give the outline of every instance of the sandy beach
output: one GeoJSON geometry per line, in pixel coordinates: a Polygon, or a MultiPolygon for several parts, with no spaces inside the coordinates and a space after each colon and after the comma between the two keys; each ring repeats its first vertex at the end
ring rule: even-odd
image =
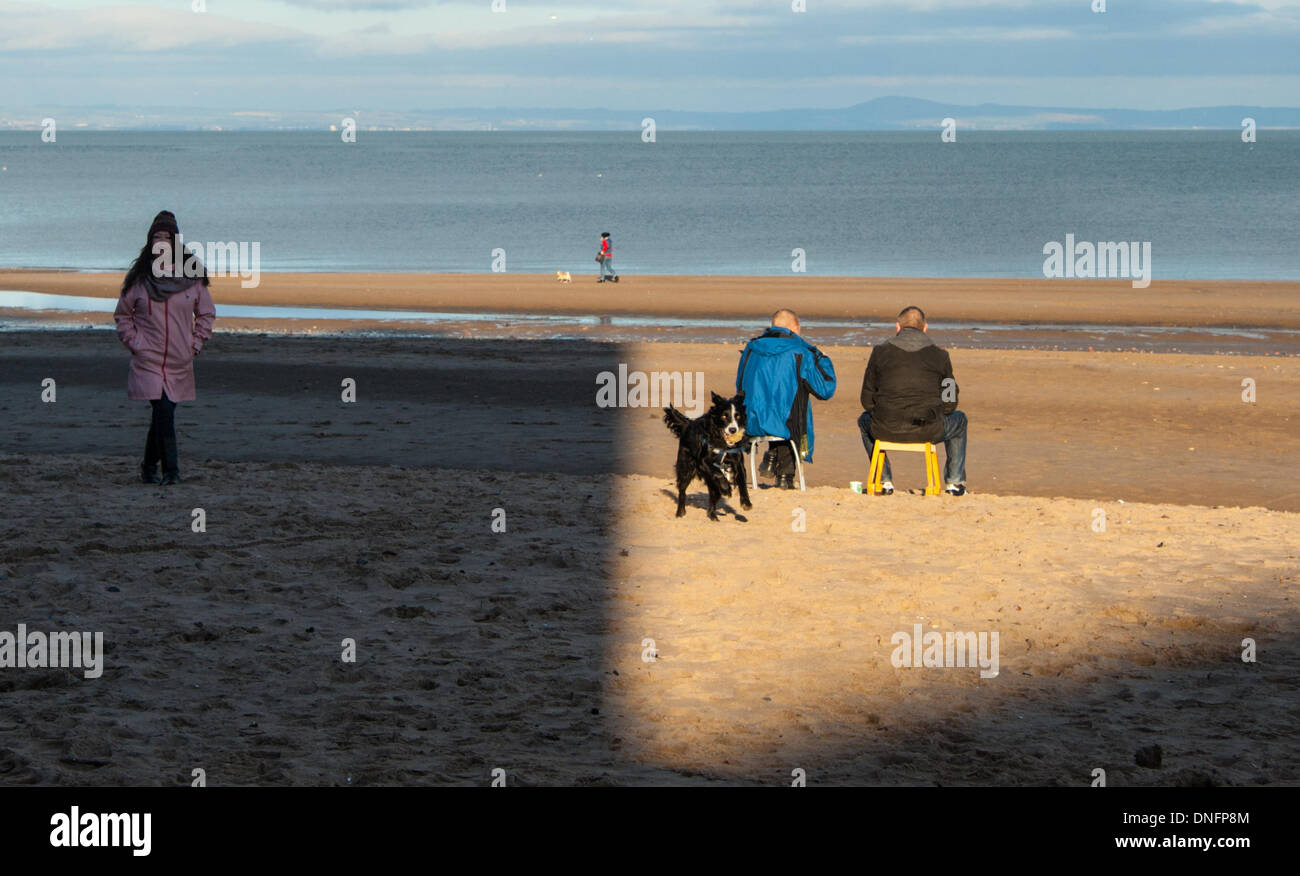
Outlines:
{"type": "MultiPolygon", "coordinates": [[[[867,470],[855,423],[868,345],[825,344],[841,380],[835,399],[815,405],[818,444],[806,494],[759,487],[752,510],[707,522],[698,492],[685,519],[674,520],[670,482],[675,445],[655,409],[596,407],[596,375],[608,369],[701,373],[708,389],[730,387],[744,334],[729,342],[625,342],[567,338],[305,337],[231,332],[219,317],[217,334],[196,364],[198,400],[178,411],[183,484],[166,490],[134,481],[148,406],[125,400],[126,355],[110,331],[13,331],[0,335],[0,579],[9,597],[3,628],[104,630],[108,654],[99,680],[65,669],[0,673],[0,784],[182,785],[201,766],[212,784],[487,784],[497,767],[515,784],[789,784],[792,769],[806,770],[809,784],[1081,785],[1103,768],[1111,785],[1296,784],[1297,579],[1300,575],[1300,492],[1294,484],[1300,360],[1248,339],[1232,355],[1000,348],[947,339],[971,428],[968,497],[922,497],[919,461],[895,461],[896,496],[865,498],[846,489],[867,470]],[[927,631],[999,633],[1000,672],[895,667],[890,637],[917,624],[927,631]],[[340,662],[342,639],[357,640],[357,662],[340,662]],[[41,403],[42,379],[57,380],[57,402],[41,403]],[[357,402],[340,401],[341,380],[357,380],[357,402]],[[1241,661],[1244,638],[1257,642],[1257,662],[1241,661]],[[207,532],[191,531],[193,509],[205,509],[207,532]],[[1245,378],[1255,381],[1256,402],[1242,401],[1245,378]],[[1137,751],[1160,746],[1159,766],[1137,751]]],[[[294,276],[250,290],[214,283],[216,304],[248,303],[754,316],[791,302],[811,317],[882,319],[912,300],[952,320],[1300,328],[1294,284],[1089,284],[1090,296],[1054,282],[647,278],[612,286],[558,286],[552,278],[294,276]]],[[[114,297],[113,276],[0,272],[2,288],[114,297]]]]}
{"type": "Polygon", "coordinates": [[[69,669],[4,674],[0,783],[184,785],[202,767],[212,785],[486,784],[499,767],[512,785],[735,783],[780,786],[801,768],[810,784],[1088,785],[1099,767],[1112,785],[1296,784],[1299,779],[1292,732],[1299,674],[1294,601],[1300,516],[1285,512],[976,495],[961,503],[896,494],[888,503],[821,486],[799,495],[762,490],[746,522],[709,523],[697,503],[684,520],[673,520],[666,478],[576,476],[276,462],[191,464],[192,479],[168,492],[129,483],[132,457],[4,455],[0,461],[6,494],[25,517],[5,519],[0,563],[13,617],[43,629],[103,629],[108,644],[104,675],[92,681],[69,669]],[[891,636],[916,624],[938,631],[997,631],[1000,674],[983,680],[976,669],[910,669],[891,666],[891,636]],[[1138,765],[1137,751],[1160,745],[1160,767],[1138,765]],[[190,532],[191,508],[207,510],[207,533],[190,532]],[[343,638],[357,641],[357,663],[339,661],[343,638]],[[1239,659],[1246,636],[1258,641],[1258,663],[1239,659]],[[1108,511],[1108,531],[1092,532],[1095,506],[1108,511]],[[506,510],[507,532],[490,531],[494,508],[506,510]],[[806,532],[790,529],[796,507],[806,514],[806,532]]]}
{"type": "MultiPolygon", "coordinates": [[[[1300,283],[1241,281],[1153,281],[1148,289],[1133,288],[1130,280],[1096,280],[977,278],[886,278],[792,276],[627,276],[616,285],[596,284],[592,275],[574,274],[572,284],[559,283],[553,275],[519,274],[390,274],[264,273],[257,288],[243,288],[238,276],[213,280],[213,299],[219,305],[329,306],[398,309],[500,311],[508,312],[634,314],[682,317],[703,316],[762,317],[782,307],[791,307],[808,319],[884,320],[907,304],[918,303],[940,320],[1020,323],[1095,323],[1192,327],[1219,326],[1300,329],[1300,283]]],[[[122,274],[0,269],[0,289],[113,298],[118,295],[122,274]]]]}

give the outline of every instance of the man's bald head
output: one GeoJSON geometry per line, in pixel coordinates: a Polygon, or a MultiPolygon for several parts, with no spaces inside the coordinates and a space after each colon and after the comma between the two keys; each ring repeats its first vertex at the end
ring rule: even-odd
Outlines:
{"type": "Polygon", "coordinates": [[[899,332],[904,328],[913,328],[924,332],[928,327],[925,314],[919,307],[913,306],[908,306],[901,311],[897,318],[897,325],[899,332]]]}
{"type": "Polygon", "coordinates": [[[799,318],[793,311],[786,309],[780,309],[773,314],[771,320],[771,326],[787,329],[797,334],[801,334],[801,328],[799,318]]]}

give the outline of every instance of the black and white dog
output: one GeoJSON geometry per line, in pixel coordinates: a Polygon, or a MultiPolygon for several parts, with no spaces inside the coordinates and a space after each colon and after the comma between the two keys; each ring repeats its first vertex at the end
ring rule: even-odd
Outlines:
{"type": "Polygon", "coordinates": [[[670,405],[665,408],[664,423],[680,439],[676,467],[676,480],[678,492],[677,518],[685,515],[686,489],[697,476],[704,481],[709,491],[708,518],[718,520],[716,508],[722,495],[730,496],[732,482],[738,487],[742,509],[751,509],[747,487],[743,454],[747,443],[744,395],[742,390],[729,400],[712,392],[713,406],[702,416],[693,420],[670,405]]]}

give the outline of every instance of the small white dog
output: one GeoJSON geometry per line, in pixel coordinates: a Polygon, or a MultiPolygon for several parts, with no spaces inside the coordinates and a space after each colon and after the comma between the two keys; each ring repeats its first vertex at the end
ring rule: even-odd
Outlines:
{"type": "Polygon", "coordinates": [[[556,277],[557,281],[564,283],[571,283],[571,276],[570,272],[564,271],[557,271],[557,275],[556,277]]]}

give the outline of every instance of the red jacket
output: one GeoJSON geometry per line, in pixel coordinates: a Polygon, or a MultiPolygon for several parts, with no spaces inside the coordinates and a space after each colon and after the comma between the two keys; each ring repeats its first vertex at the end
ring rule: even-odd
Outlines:
{"type": "Polygon", "coordinates": [[[612,238],[602,238],[600,253],[603,257],[612,257],[612,238]]]}

